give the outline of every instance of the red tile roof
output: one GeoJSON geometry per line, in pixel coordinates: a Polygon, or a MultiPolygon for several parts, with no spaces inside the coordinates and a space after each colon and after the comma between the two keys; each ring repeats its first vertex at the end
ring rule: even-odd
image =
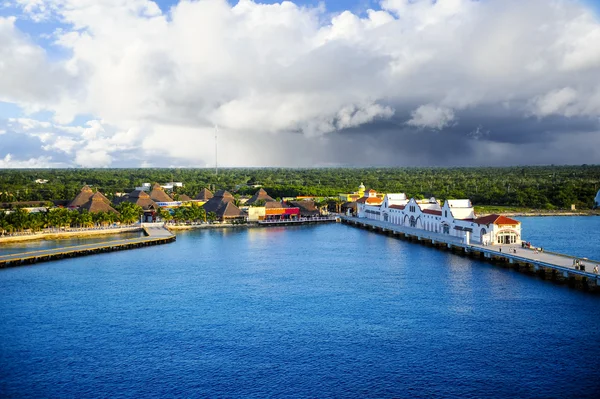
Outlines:
{"type": "Polygon", "coordinates": [[[394,209],[404,210],[405,208],[405,206],[403,205],[390,205],[389,208],[394,209]]]}
{"type": "Polygon", "coordinates": [[[370,205],[379,205],[384,201],[380,198],[376,197],[363,197],[356,201],[358,203],[366,203],[370,205]]]}
{"type": "Polygon", "coordinates": [[[501,225],[517,225],[521,223],[517,220],[501,215],[493,214],[487,216],[481,217],[474,220],[475,223],[482,225],[492,224],[501,225]]]}
{"type": "Polygon", "coordinates": [[[442,215],[442,212],[437,210],[427,209],[425,209],[421,211],[424,212],[422,213],[428,214],[440,216],[442,215]]]}

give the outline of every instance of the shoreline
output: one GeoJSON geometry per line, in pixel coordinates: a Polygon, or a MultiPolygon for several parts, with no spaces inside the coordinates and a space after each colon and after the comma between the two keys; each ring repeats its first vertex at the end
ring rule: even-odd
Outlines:
{"type": "Polygon", "coordinates": [[[538,217],[559,216],[563,217],[574,216],[600,216],[600,212],[596,211],[553,211],[533,210],[531,211],[509,211],[501,212],[503,211],[493,212],[476,212],[478,216],[485,216],[489,215],[494,214],[511,217],[538,217]]]}
{"type": "Polygon", "coordinates": [[[142,227],[133,226],[133,227],[92,230],[74,231],[48,232],[42,232],[28,235],[6,236],[0,237],[0,246],[4,243],[10,243],[40,240],[53,240],[69,238],[73,238],[120,234],[125,233],[136,232],[143,231],[142,227]]]}
{"type": "MultiPolygon", "coordinates": [[[[53,240],[78,237],[78,238],[87,237],[118,234],[143,231],[142,226],[133,226],[131,227],[76,231],[47,232],[42,232],[29,235],[5,236],[0,236],[0,244],[40,240],[53,240]]],[[[595,210],[583,211],[537,211],[533,210],[528,212],[479,212],[477,216],[486,216],[494,213],[497,214],[510,217],[540,217],[559,216],[563,217],[576,216],[600,216],[600,212],[595,210]]],[[[224,223],[216,223],[212,224],[180,225],[174,225],[166,224],[165,227],[171,231],[183,231],[199,229],[247,228],[261,228],[266,226],[255,223],[234,224],[224,223]]]]}

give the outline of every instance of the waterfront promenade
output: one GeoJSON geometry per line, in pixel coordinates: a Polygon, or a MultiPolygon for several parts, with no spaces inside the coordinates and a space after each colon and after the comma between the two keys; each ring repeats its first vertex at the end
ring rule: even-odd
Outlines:
{"type": "Polygon", "coordinates": [[[0,268],[23,265],[60,259],[94,254],[136,248],[153,245],[164,244],[175,241],[176,237],[161,223],[150,223],[141,225],[146,235],[147,236],[136,238],[126,239],[103,242],[58,248],[32,251],[5,255],[0,255],[0,268]]]}
{"type": "Polygon", "coordinates": [[[493,245],[485,246],[473,243],[466,243],[462,238],[394,224],[370,219],[353,217],[341,215],[341,219],[346,223],[372,229],[380,232],[401,235],[407,238],[438,246],[444,246],[449,249],[456,249],[467,255],[476,256],[487,260],[504,262],[518,269],[544,275],[554,279],[584,279],[585,283],[600,288],[600,275],[594,273],[593,269],[600,261],[574,257],[569,255],[543,251],[541,252],[534,249],[522,248],[520,244],[504,245],[493,245]],[[577,259],[585,265],[585,270],[576,269],[574,264],[577,259]]]}

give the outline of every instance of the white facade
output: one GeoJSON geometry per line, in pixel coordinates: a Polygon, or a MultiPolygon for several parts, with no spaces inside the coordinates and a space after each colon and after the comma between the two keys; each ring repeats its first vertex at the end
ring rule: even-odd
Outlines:
{"type": "Polygon", "coordinates": [[[456,200],[446,200],[443,206],[434,197],[427,200],[416,200],[412,197],[409,201],[405,194],[387,194],[381,203],[376,201],[373,193],[365,193],[365,197],[357,201],[357,217],[371,219],[440,234],[445,234],[459,238],[466,242],[482,244],[513,244],[521,242],[521,227],[520,222],[503,216],[493,215],[477,218],[470,200],[466,199],[456,200]]]}
{"type": "Polygon", "coordinates": [[[595,198],[595,208],[600,208],[600,190],[599,190],[595,198]]]}

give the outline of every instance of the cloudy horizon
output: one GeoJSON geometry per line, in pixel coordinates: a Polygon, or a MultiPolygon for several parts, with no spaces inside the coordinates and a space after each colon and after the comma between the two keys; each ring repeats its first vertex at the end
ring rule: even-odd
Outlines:
{"type": "Polygon", "coordinates": [[[215,134],[218,126],[218,165],[225,167],[400,166],[498,166],[539,164],[600,164],[600,19],[596,0],[452,0],[312,1],[276,2],[208,0],[0,0],[0,167],[212,167],[215,163],[215,134]]]}

